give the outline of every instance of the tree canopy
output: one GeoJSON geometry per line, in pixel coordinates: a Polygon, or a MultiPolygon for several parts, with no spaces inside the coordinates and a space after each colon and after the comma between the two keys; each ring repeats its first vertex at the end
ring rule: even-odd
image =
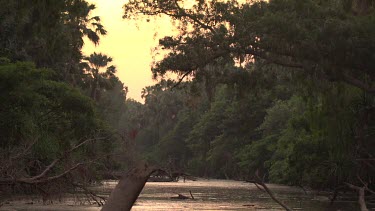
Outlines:
{"type": "Polygon", "coordinates": [[[257,60],[299,70],[325,80],[342,81],[371,93],[375,90],[373,83],[374,79],[374,66],[373,62],[374,54],[374,21],[372,5],[369,1],[328,1],[310,0],[306,1],[286,0],[255,1],[250,3],[241,3],[237,1],[196,1],[193,6],[186,8],[183,0],[163,1],[133,0],[125,4],[125,18],[138,17],[140,13],[147,16],[164,15],[169,16],[178,23],[180,34],[176,36],[168,36],[160,40],[160,48],[170,50],[168,56],[154,65],[152,69],[155,76],[162,75],[169,71],[178,73],[183,77],[198,71],[208,64],[215,63],[222,59],[235,59],[239,63],[257,60]],[[365,5],[359,8],[360,2],[365,5]]]}

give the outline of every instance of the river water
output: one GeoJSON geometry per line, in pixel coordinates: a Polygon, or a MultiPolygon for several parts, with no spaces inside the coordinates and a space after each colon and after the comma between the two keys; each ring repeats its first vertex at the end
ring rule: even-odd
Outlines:
{"type": "MultiPolygon", "coordinates": [[[[186,210],[284,210],[270,198],[268,194],[258,189],[255,185],[238,181],[218,180],[200,180],[196,181],[176,182],[148,182],[132,210],[137,211],[160,211],[171,210],[173,211],[186,210]],[[194,199],[179,200],[170,198],[182,194],[190,197],[190,190],[194,199]]],[[[268,187],[275,193],[276,197],[295,210],[322,211],[326,210],[333,211],[352,211],[359,210],[357,203],[351,202],[337,202],[332,206],[329,205],[328,195],[309,192],[305,193],[302,189],[293,187],[269,184],[268,187]]],[[[23,198],[22,200],[15,198],[0,208],[0,210],[24,211],[51,210],[57,211],[62,210],[75,210],[96,211],[101,209],[90,202],[67,195],[62,201],[54,200],[53,204],[43,206],[41,200],[36,197],[23,198]]],[[[108,181],[103,183],[103,186],[97,188],[102,194],[108,196],[111,190],[116,185],[117,181],[108,181]]]]}

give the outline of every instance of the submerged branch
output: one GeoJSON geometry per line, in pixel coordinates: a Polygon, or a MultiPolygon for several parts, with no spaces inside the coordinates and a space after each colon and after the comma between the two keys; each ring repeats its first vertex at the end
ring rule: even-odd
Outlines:
{"type": "Polygon", "coordinates": [[[292,211],[292,209],[288,207],[288,206],[278,199],[276,197],[274,194],[267,186],[264,182],[264,177],[262,180],[260,177],[258,171],[256,173],[256,178],[257,179],[248,181],[249,182],[253,183],[257,188],[265,191],[272,199],[286,210],[288,211],[292,211]],[[262,188],[258,187],[261,186],[262,188]]]}

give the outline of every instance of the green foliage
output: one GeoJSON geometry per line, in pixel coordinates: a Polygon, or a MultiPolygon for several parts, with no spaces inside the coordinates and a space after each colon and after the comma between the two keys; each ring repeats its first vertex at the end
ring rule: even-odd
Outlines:
{"type": "Polygon", "coordinates": [[[172,168],[178,169],[182,169],[186,167],[187,162],[191,155],[191,150],[185,140],[186,140],[189,134],[188,128],[192,128],[194,126],[196,117],[189,111],[184,110],[180,112],[176,118],[178,118],[178,121],[171,131],[162,138],[158,144],[156,151],[156,154],[159,160],[159,163],[161,163],[172,168]]]}
{"type": "MultiPolygon", "coordinates": [[[[363,92],[344,85],[334,84],[326,93],[318,95],[315,99],[310,97],[308,101],[302,101],[301,98],[293,98],[289,103],[291,113],[288,118],[283,121],[286,127],[278,127],[283,130],[271,134],[277,136],[277,147],[272,156],[266,163],[269,168],[271,181],[296,185],[300,185],[307,184],[314,187],[325,187],[334,186],[349,180],[357,175],[361,177],[367,177],[369,172],[358,172],[361,165],[355,160],[362,156],[358,149],[362,147],[358,142],[358,136],[355,131],[358,126],[359,116],[357,112],[359,107],[353,107],[357,102],[361,100],[363,92]]],[[[277,113],[269,112],[266,121],[278,117],[277,113]]]]}
{"type": "MultiPolygon", "coordinates": [[[[15,64],[1,65],[0,70],[1,92],[0,98],[3,103],[1,105],[1,131],[2,135],[1,140],[2,147],[19,145],[24,142],[29,142],[35,139],[40,139],[47,138],[49,141],[45,143],[57,144],[61,147],[65,147],[66,142],[74,141],[78,137],[83,137],[89,134],[97,125],[93,104],[88,98],[84,96],[77,90],[70,87],[64,83],[54,81],[50,79],[54,72],[44,69],[36,69],[34,65],[30,63],[17,63],[15,64]]],[[[50,149],[53,150],[53,144],[50,149]]]]}
{"type": "Polygon", "coordinates": [[[244,67],[216,66],[207,66],[204,73],[199,71],[192,81],[182,83],[177,91],[168,87],[169,83],[165,81],[155,86],[145,89],[146,103],[138,106],[137,111],[147,113],[142,118],[143,125],[139,129],[138,143],[148,159],[173,169],[184,169],[195,175],[219,178],[249,178],[257,172],[264,174],[266,179],[271,182],[307,186],[315,188],[335,188],[348,181],[355,183],[358,177],[362,178],[373,179],[373,170],[364,164],[372,156],[373,121],[374,96],[365,91],[342,82],[335,82],[323,79],[318,75],[309,75],[286,68],[268,64],[262,61],[257,61],[244,67]],[[172,96],[179,101],[176,118],[168,125],[169,109],[173,107],[166,96],[172,96]],[[181,99],[179,94],[182,90],[186,91],[181,99]]]}
{"type": "MultiPolygon", "coordinates": [[[[5,167],[0,172],[0,177],[4,179],[11,178],[19,179],[25,177],[32,177],[42,173],[54,160],[63,158],[65,160],[54,164],[53,168],[44,177],[54,176],[60,174],[78,163],[87,163],[111,152],[113,148],[108,149],[109,143],[113,142],[113,138],[105,138],[111,132],[98,117],[96,109],[91,99],[66,83],[52,80],[55,73],[47,69],[37,69],[33,63],[18,62],[0,65],[0,113],[0,147],[2,162],[5,167]],[[72,152],[68,151],[87,139],[103,137],[99,140],[89,142],[72,152]],[[11,163],[6,162],[15,158],[11,163]]],[[[88,182],[89,178],[96,179],[95,175],[85,176],[69,172],[73,180],[84,183],[88,182]]],[[[111,158],[101,159],[101,165],[111,158]]],[[[67,184],[61,191],[65,190],[72,184],[67,184]]],[[[101,169],[97,164],[94,169],[101,169]]]]}

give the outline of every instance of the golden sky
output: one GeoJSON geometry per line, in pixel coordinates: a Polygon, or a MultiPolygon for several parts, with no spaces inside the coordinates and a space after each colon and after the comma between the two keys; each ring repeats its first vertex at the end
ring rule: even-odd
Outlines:
{"type": "Polygon", "coordinates": [[[143,102],[141,98],[141,91],[143,87],[157,83],[152,80],[151,68],[152,58],[151,49],[157,46],[159,38],[173,33],[173,26],[168,18],[159,18],[156,20],[151,19],[151,22],[141,21],[122,20],[123,11],[122,6],[127,1],[119,0],[88,0],[88,2],[94,3],[97,8],[92,12],[91,16],[101,16],[102,23],[108,32],[106,36],[102,37],[99,46],[95,46],[91,43],[85,40],[85,45],[83,49],[84,54],[88,55],[94,52],[105,54],[113,58],[113,63],[117,68],[117,75],[120,79],[129,89],[128,97],[143,102]],[[157,31],[157,37],[154,36],[157,31]]]}

